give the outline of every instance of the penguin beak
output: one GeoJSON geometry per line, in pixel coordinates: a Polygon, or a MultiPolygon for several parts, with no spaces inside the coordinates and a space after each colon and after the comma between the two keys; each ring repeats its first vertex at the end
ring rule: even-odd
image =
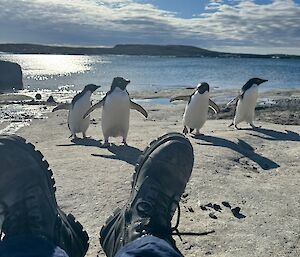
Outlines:
{"type": "Polygon", "coordinates": [[[125,86],[119,87],[123,90],[125,90],[127,86],[130,82],[130,80],[125,80],[127,84],[123,85],[125,86]]]}
{"type": "Polygon", "coordinates": [[[258,85],[262,84],[263,83],[268,81],[269,80],[261,79],[260,83],[258,85]]]}
{"type": "Polygon", "coordinates": [[[130,80],[126,80],[127,83],[124,88],[125,90],[127,86],[130,82],[130,80]]]}
{"type": "Polygon", "coordinates": [[[95,86],[94,91],[93,92],[100,88],[102,86],[95,86]]]}

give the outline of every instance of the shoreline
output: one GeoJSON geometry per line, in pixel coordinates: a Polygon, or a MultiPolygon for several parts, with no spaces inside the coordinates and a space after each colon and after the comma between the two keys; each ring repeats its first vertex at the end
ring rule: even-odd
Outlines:
{"type": "MultiPolygon", "coordinates": [[[[72,98],[76,93],[75,91],[52,91],[48,90],[44,91],[31,91],[26,90],[15,93],[0,94],[0,108],[1,112],[0,119],[0,132],[13,133],[23,126],[29,126],[33,119],[47,119],[53,108],[59,103],[70,102],[72,98]],[[39,92],[43,100],[35,100],[34,95],[39,92]],[[53,96],[56,102],[47,102],[46,100],[49,96],[53,96]]],[[[292,90],[287,89],[281,90],[264,91],[260,92],[256,109],[256,121],[273,121],[277,124],[288,125],[300,125],[300,89],[294,89],[292,90]]],[[[140,91],[134,91],[129,95],[137,102],[151,109],[157,105],[164,105],[168,104],[181,106],[187,103],[180,101],[169,104],[169,99],[175,95],[190,94],[194,89],[187,89],[175,88],[177,89],[140,91]]],[[[233,118],[234,112],[234,106],[226,107],[226,103],[240,91],[233,89],[231,90],[214,90],[211,94],[211,98],[221,107],[221,112],[217,115],[209,114],[209,119],[229,119],[233,118]]],[[[99,92],[91,97],[94,102],[100,100],[105,93],[99,92]]]]}

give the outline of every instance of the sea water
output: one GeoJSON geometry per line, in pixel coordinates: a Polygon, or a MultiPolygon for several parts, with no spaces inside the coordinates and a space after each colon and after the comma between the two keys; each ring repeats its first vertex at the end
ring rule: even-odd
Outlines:
{"type": "Polygon", "coordinates": [[[230,58],[188,58],[114,55],[91,56],[83,55],[58,55],[36,54],[8,54],[0,53],[0,60],[16,62],[21,65],[23,72],[23,81],[25,88],[30,90],[45,89],[52,91],[59,89],[68,88],[76,91],[82,89],[86,84],[93,83],[102,86],[101,90],[107,91],[114,77],[121,76],[131,80],[127,90],[131,91],[154,90],[197,86],[198,82],[207,81],[213,89],[234,89],[241,88],[247,80],[253,77],[258,77],[270,80],[262,86],[263,90],[300,88],[300,59],[230,58]]]}

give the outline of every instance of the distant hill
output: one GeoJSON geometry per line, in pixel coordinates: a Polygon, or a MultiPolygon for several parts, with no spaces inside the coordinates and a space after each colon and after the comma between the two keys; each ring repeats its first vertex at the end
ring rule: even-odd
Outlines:
{"type": "Polygon", "coordinates": [[[0,52],[20,54],[55,54],[78,55],[103,55],[107,54],[116,55],[135,55],[158,56],[192,57],[217,57],[224,58],[228,57],[243,58],[300,58],[300,56],[279,54],[265,55],[251,54],[229,53],[213,51],[192,46],[180,45],[158,45],[136,44],[120,44],[113,47],[83,47],[61,46],[31,44],[30,44],[0,44],[0,52]]]}

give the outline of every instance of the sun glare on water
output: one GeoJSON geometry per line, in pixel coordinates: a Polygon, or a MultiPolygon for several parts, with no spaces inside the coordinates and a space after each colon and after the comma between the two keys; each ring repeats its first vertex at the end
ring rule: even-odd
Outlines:
{"type": "Polygon", "coordinates": [[[21,55],[3,55],[1,59],[10,61],[15,62],[20,64],[22,68],[24,76],[31,79],[40,80],[46,80],[55,76],[67,76],[76,73],[83,73],[90,70],[93,62],[91,57],[87,56],[65,55],[53,55],[41,54],[37,55],[33,54],[21,55]]]}

